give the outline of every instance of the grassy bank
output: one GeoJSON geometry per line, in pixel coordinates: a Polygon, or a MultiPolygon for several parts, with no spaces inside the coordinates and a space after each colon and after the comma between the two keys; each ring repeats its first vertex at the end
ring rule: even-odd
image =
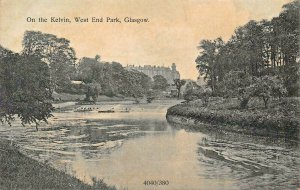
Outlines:
{"type": "MultiPolygon", "coordinates": [[[[52,96],[56,102],[76,101],[84,100],[85,99],[85,95],[83,94],[78,94],[60,93],[53,93],[52,96]]],[[[130,100],[134,100],[134,98],[120,97],[115,97],[117,96],[111,97],[110,97],[103,95],[99,95],[97,99],[97,101],[101,102],[114,101],[130,100]]]]}
{"type": "Polygon", "coordinates": [[[15,147],[10,145],[9,141],[1,139],[0,142],[0,189],[12,189],[45,190],[43,189],[52,190],[79,190],[83,189],[90,190],[98,189],[109,190],[113,190],[116,188],[107,186],[102,180],[95,180],[93,185],[86,184],[76,178],[65,173],[57,170],[45,164],[42,164],[37,161],[27,157],[20,153],[15,147]]]}
{"type": "Polygon", "coordinates": [[[170,122],[175,122],[174,116],[185,118],[180,121],[176,118],[176,122],[181,122],[183,125],[189,119],[193,119],[194,124],[201,123],[208,123],[214,125],[218,128],[235,132],[240,132],[250,134],[257,134],[267,136],[276,136],[299,139],[300,126],[299,111],[299,100],[295,99],[275,100],[271,103],[269,108],[265,109],[259,100],[253,100],[250,104],[248,109],[239,109],[238,105],[238,101],[233,99],[229,100],[223,99],[219,99],[208,102],[210,103],[205,107],[200,100],[198,100],[187,103],[176,105],[168,109],[167,118],[170,122]]]}

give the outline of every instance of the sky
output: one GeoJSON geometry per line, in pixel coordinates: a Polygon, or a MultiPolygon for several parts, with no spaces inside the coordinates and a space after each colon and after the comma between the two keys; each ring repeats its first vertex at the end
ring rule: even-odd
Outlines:
{"type": "Polygon", "coordinates": [[[282,6],[291,0],[125,0],[4,0],[0,0],[0,44],[6,48],[16,52],[21,51],[23,34],[27,30],[33,30],[51,34],[68,39],[76,52],[77,58],[88,57],[94,57],[98,53],[103,61],[115,61],[120,63],[124,66],[128,65],[149,65],[170,66],[175,62],[182,79],[196,79],[198,75],[196,68],[195,60],[200,51],[196,48],[202,39],[214,39],[218,37],[228,40],[233,33],[236,27],[244,25],[250,20],[270,19],[280,13],[282,6]],[[90,18],[92,17],[103,18],[105,22],[107,17],[113,18],[118,17],[122,23],[91,23],[75,23],[74,17],[90,18]],[[125,17],[148,19],[148,22],[138,24],[124,22],[125,17]],[[58,23],[50,22],[50,17],[63,17],[71,19],[71,23],[58,23]],[[44,23],[36,21],[40,17],[47,18],[48,22],[44,23]],[[36,22],[27,22],[28,17],[35,18],[36,22]]]}

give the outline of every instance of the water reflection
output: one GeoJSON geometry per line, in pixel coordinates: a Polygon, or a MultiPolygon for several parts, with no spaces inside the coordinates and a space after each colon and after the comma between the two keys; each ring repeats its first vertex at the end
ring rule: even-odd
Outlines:
{"type": "Polygon", "coordinates": [[[78,158],[73,163],[76,168],[86,168],[86,170],[80,178],[86,177],[88,175],[103,178],[108,184],[115,184],[120,187],[125,185],[129,189],[137,190],[144,189],[156,189],[156,187],[147,187],[142,183],[146,180],[168,180],[170,184],[166,187],[159,187],[163,189],[219,189],[220,186],[223,189],[235,189],[232,181],[229,176],[224,175],[211,178],[204,178],[198,174],[205,172],[198,160],[199,158],[197,154],[198,145],[197,142],[205,135],[194,133],[188,133],[183,130],[178,131],[174,131],[169,128],[166,132],[152,134],[124,142],[121,148],[113,152],[108,156],[98,160],[83,160],[82,155],[78,155],[78,158]]]}
{"type": "MultiPolygon", "coordinates": [[[[130,108],[131,112],[123,113],[119,112],[100,114],[96,111],[86,112],[66,112],[54,113],[54,117],[50,121],[50,127],[37,132],[33,130],[21,129],[14,137],[19,143],[22,150],[27,154],[43,162],[48,162],[58,169],[62,169],[86,182],[90,182],[92,177],[103,178],[105,182],[120,188],[126,187],[131,190],[152,189],[176,190],[227,189],[295,189],[299,184],[299,174],[300,159],[298,142],[293,142],[282,139],[274,139],[242,135],[220,131],[210,131],[203,127],[201,131],[189,128],[184,130],[185,126],[170,126],[166,121],[165,117],[166,109],[175,102],[161,102],[150,104],[140,105],[124,104],[111,104],[101,105],[101,108],[114,106],[119,109],[130,108]],[[168,180],[170,185],[164,186],[143,185],[145,180],[168,180]]],[[[0,135],[5,138],[8,134],[3,130],[0,135]]]]}

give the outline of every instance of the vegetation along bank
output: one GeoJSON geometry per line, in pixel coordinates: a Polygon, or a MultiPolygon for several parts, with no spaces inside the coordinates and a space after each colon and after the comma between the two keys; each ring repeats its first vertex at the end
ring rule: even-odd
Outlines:
{"type": "Polygon", "coordinates": [[[101,180],[95,179],[97,178],[92,179],[93,183],[91,185],[81,181],[75,177],[69,175],[62,171],[59,171],[53,168],[49,165],[41,163],[33,159],[26,156],[19,152],[17,147],[13,145],[7,140],[1,139],[0,142],[0,189],[26,189],[31,190],[35,189],[64,190],[92,190],[96,189],[111,190],[115,190],[115,187],[111,187],[107,185],[101,180]]]}
{"type": "Polygon", "coordinates": [[[267,136],[277,136],[298,139],[300,122],[299,123],[300,114],[299,110],[300,84],[299,33],[299,21],[300,5],[299,1],[293,1],[283,6],[280,14],[270,20],[256,21],[252,20],[240,27],[236,28],[231,38],[225,42],[221,37],[214,40],[202,40],[198,46],[199,54],[195,61],[200,76],[206,82],[206,86],[199,86],[191,82],[184,93],[184,98],[187,102],[170,108],[167,113],[167,120],[174,123],[189,124],[196,125],[197,128],[204,127],[198,123],[209,123],[211,128],[249,134],[255,134],[267,136]]]}
{"type": "Polygon", "coordinates": [[[168,109],[167,114],[167,121],[174,124],[179,124],[186,127],[193,127],[194,129],[222,130],[246,134],[288,138],[290,139],[299,140],[300,124],[300,120],[297,116],[298,112],[297,108],[299,104],[299,100],[287,100],[287,99],[272,101],[269,109],[265,109],[259,101],[252,100],[249,104],[249,109],[239,109],[238,99],[221,99],[208,101],[207,105],[204,105],[201,100],[192,101],[176,105],[168,109]]]}

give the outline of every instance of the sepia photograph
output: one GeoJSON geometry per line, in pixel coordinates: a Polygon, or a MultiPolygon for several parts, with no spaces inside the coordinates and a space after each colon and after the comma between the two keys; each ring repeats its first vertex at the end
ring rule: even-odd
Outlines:
{"type": "Polygon", "coordinates": [[[6,0],[0,0],[0,190],[295,190],[300,190],[300,29],[300,1],[296,0],[6,0]]]}

